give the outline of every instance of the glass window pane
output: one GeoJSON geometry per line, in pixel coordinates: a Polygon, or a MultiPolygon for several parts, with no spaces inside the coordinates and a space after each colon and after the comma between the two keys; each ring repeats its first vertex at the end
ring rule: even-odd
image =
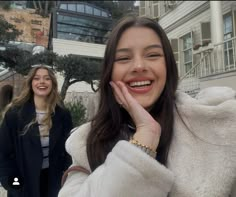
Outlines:
{"type": "Polygon", "coordinates": [[[224,18],[224,33],[226,34],[232,32],[232,17],[230,16],[228,16],[224,18]]]}
{"type": "Polygon", "coordinates": [[[140,7],[145,7],[145,1],[139,1],[140,3],[140,7]]]}
{"type": "Polygon", "coordinates": [[[178,58],[179,58],[178,53],[174,53],[175,60],[178,61],[179,61],[178,58]]]}
{"type": "Polygon", "coordinates": [[[61,4],[60,6],[60,10],[61,9],[67,10],[67,4],[61,4]]]}
{"type": "Polygon", "coordinates": [[[190,63],[186,64],[185,65],[185,70],[186,74],[192,67],[192,64],[190,63]]]}
{"type": "Polygon", "coordinates": [[[108,14],[106,12],[102,11],[102,16],[104,17],[108,17],[108,14]]]}
{"type": "Polygon", "coordinates": [[[173,52],[178,52],[178,39],[172,39],[170,40],[173,52]]]}
{"type": "Polygon", "coordinates": [[[84,5],[82,4],[77,4],[77,12],[85,13],[84,12],[84,5]]]}
{"type": "Polygon", "coordinates": [[[191,48],[192,48],[192,40],[190,32],[188,35],[187,33],[187,35],[183,37],[183,49],[185,50],[191,48]]]}
{"type": "Polygon", "coordinates": [[[184,62],[191,62],[192,60],[192,51],[190,50],[188,50],[184,52],[184,62]]]}
{"type": "Polygon", "coordinates": [[[76,4],[68,4],[68,10],[72,11],[76,11],[76,4]]]}
{"type": "MultiPolygon", "coordinates": [[[[64,16],[63,16],[59,14],[58,16],[57,25],[57,32],[70,34],[68,33],[70,33],[74,35],[74,39],[87,42],[104,43],[104,37],[108,34],[106,33],[110,30],[111,22],[100,21],[93,19],[89,19],[80,17],[64,16]]],[[[72,35],[68,36],[69,35],[65,36],[69,39],[72,39],[72,35]]]]}
{"type": "Polygon", "coordinates": [[[90,6],[86,5],[85,8],[85,13],[89,14],[93,14],[93,8],[90,6]]]}
{"type": "Polygon", "coordinates": [[[186,34],[182,39],[183,39],[183,62],[185,66],[185,72],[188,72],[192,67],[192,38],[191,33],[186,34]]]}
{"type": "Polygon", "coordinates": [[[101,11],[95,8],[94,9],[94,15],[99,16],[101,16],[101,11]]]}

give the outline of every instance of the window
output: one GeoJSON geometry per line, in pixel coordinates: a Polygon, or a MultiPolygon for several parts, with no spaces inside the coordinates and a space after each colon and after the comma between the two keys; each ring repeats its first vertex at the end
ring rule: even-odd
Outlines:
{"type": "MultiPolygon", "coordinates": [[[[233,65],[233,45],[232,40],[228,40],[230,41],[226,41],[224,45],[224,61],[226,68],[226,69],[230,68],[230,65],[233,65]]],[[[224,40],[227,40],[233,37],[233,28],[232,15],[230,14],[228,14],[223,17],[224,22],[224,40]]]]}
{"type": "Polygon", "coordinates": [[[82,4],[77,4],[77,12],[85,13],[84,12],[84,5],[82,4]]]}
{"type": "Polygon", "coordinates": [[[171,39],[170,41],[172,48],[175,59],[178,64],[179,58],[179,54],[178,43],[178,39],[171,39]]]}
{"type": "Polygon", "coordinates": [[[211,31],[210,22],[202,22],[201,25],[201,32],[202,44],[203,46],[208,45],[211,41],[211,31]]]}
{"type": "Polygon", "coordinates": [[[167,12],[172,9],[177,5],[177,1],[164,1],[165,12],[167,12]]]}
{"type": "Polygon", "coordinates": [[[33,20],[32,18],[31,23],[31,24],[42,25],[42,21],[38,20],[33,20]]]}
{"type": "Polygon", "coordinates": [[[111,21],[103,21],[93,19],[89,19],[86,17],[80,17],[66,16],[59,14],[58,13],[57,24],[57,38],[65,39],[76,40],[84,42],[103,43],[104,41],[102,40],[106,40],[104,37],[110,29],[111,21]]]}
{"type": "Polygon", "coordinates": [[[67,4],[61,4],[60,7],[60,9],[67,10],[67,4]]]}
{"type": "Polygon", "coordinates": [[[140,15],[141,16],[145,16],[146,12],[145,11],[145,1],[140,1],[139,11],[140,15]]]}
{"type": "Polygon", "coordinates": [[[153,18],[158,18],[160,14],[160,10],[158,9],[160,9],[159,2],[157,2],[153,1],[153,3],[152,8],[153,8],[152,12],[153,18]]]}
{"type": "Polygon", "coordinates": [[[108,17],[108,14],[106,12],[102,11],[102,16],[104,17],[108,17]]]}
{"type": "Polygon", "coordinates": [[[190,33],[186,34],[186,35],[182,37],[183,45],[182,52],[183,56],[184,72],[185,73],[187,73],[192,67],[192,33],[190,33]]]}
{"type": "Polygon", "coordinates": [[[37,32],[40,32],[41,30],[37,28],[33,28],[32,27],[31,32],[34,38],[36,36],[37,32]]]}
{"type": "Polygon", "coordinates": [[[89,14],[93,14],[93,8],[91,6],[85,5],[85,13],[89,14]]]}
{"type": "Polygon", "coordinates": [[[68,4],[68,10],[72,11],[76,11],[76,4],[68,4]]]}
{"type": "Polygon", "coordinates": [[[98,9],[94,8],[94,15],[99,16],[101,16],[101,11],[98,9]]]}

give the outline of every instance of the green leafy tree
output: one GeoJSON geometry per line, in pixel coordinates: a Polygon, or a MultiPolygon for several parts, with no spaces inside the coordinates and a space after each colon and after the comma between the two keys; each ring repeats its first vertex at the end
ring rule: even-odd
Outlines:
{"type": "Polygon", "coordinates": [[[9,41],[13,41],[17,39],[18,36],[22,34],[22,31],[17,30],[14,25],[11,24],[6,21],[4,17],[0,17],[0,42],[3,43],[8,43],[9,41]]]}
{"type": "Polygon", "coordinates": [[[31,69],[31,65],[42,63],[48,64],[49,65],[53,65],[56,60],[57,56],[57,54],[53,52],[49,51],[45,51],[44,53],[39,53],[34,55],[33,56],[31,52],[25,50],[19,49],[15,47],[11,47],[13,48],[8,48],[4,51],[0,51],[0,62],[5,62],[4,67],[8,68],[19,73],[23,75],[26,75],[29,71],[31,69]]]}
{"type": "Polygon", "coordinates": [[[74,102],[66,103],[65,106],[70,112],[72,117],[73,126],[75,127],[79,126],[84,123],[86,122],[85,113],[86,115],[86,109],[82,103],[83,102],[78,101],[76,102],[74,102]]]}
{"type": "Polygon", "coordinates": [[[97,80],[99,76],[100,72],[100,66],[101,60],[93,59],[76,55],[71,54],[62,56],[60,56],[55,53],[50,51],[46,51],[46,52],[41,53],[30,56],[27,60],[26,67],[28,67],[35,64],[41,63],[45,63],[49,65],[52,65],[55,70],[63,75],[64,79],[60,93],[62,100],[64,100],[69,86],[77,82],[84,81],[90,84],[93,91],[97,91],[96,90],[94,86],[94,80],[97,80]]]}
{"type": "Polygon", "coordinates": [[[76,55],[68,54],[70,55],[60,56],[55,53],[51,51],[47,51],[39,53],[33,55],[29,52],[21,49],[13,48],[5,51],[0,51],[0,62],[5,62],[4,67],[9,68],[21,74],[26,75],[29,71],[31,69],[31,65],[42,63],[47,64],[53,66],[54,70],[59,72],[63,75],[64,79],[62,87],[60,92],[62,100],[64,100],[69,86],[77,82],[84,81],[90,84],[93,91],[97,91],[94,84],[94,80],[98,79],[100,71],[101,60],[93,59],[76,55]]]}
{"type": "Polygon", "coordinates": [[[29,69],[27,71],[26,67],[27,68],[26,64],[27,66],[28,57],[31,56],[31,53],[27,51],[22,50],[17,48],[7,48],[6,50],[2,51],[0,51],[0,62],[4,62],[4,64],[3,64],[5,68],[9,68],[11,70],[18,72],[22,74],[26,74],[27,73],[29,69]]]}
{"type": "Polygon", "coordinates": [[[31,65],[40,64],[40,63],[49,65],[53,67],[55,66],[55,62],[57,61],[58,55],[58,54],[52,51],[47,50],[45,51],[40,53],[36,53],[36,54],[30,56],[27,61],[27,65],[31,65]]]}
{"type": "Polygon", "coordinates": [[[10,10],[11,8],[11,1],[0,1],[0,7],[5,10],[10,10]]]}
{"type": "Polygon", "coordinates": [[[95,5],[99,7],[110,11],[111,14],[113,19],[117,20],[126,15],[130,13],[134,10],[135,6],[134,5],[135,1],[108,1],[104,0],[106,1],[85,1],[91,4],[95,5]]]}
{"type": "Polygon", "coordinates": [[[100,72],[100,60],[90,59],[92,58],[82,57],[77,55],[69,54],[70,55],[59,56],[55,64],[56,70],[63,74],[64,80],[61,91],[61,96],[64,101],[66,94],[66,93],[70,85],[71,85],[77,82],[84,81],[91,84],[91,88],[95,91],[94,84],[93,80],[97,80],[99,76],[100,72]]]}

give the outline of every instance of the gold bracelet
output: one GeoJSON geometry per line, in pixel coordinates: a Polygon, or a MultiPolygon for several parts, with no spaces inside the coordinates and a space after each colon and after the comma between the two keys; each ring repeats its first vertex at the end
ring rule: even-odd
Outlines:
{"type": "Polygon", "coordinates": [[[156,158],[156,156],[157,152],[148,146],[141,144],[140,142],[133,138],[131,138],[129,142],[132,144],[133,144],[149,155],[154,158],[156,158]]]}

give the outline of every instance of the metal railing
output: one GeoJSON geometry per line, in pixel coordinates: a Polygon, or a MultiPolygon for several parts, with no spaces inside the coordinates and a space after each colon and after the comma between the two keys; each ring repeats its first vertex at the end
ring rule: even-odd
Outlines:
{"type": "Polygon", "coordinates": [[[236,70],[236,59],[235,55],[236,45],[236,37],[233,38],[229,39],[228,39],[223,42],[219,43],[214,45],[214,50],[212,54],[211,54],[213,62],[210,72],[211,71],[208,75],[216,74],[219,73],[232,71],[236,70]]]}
{"type": "Polygon", "coordinates": [[[186,74],[181,77],[180,77],[178,89],[183,91],[193,96],[200,90],[200,81],[199,77],[203,71],[202,66],[202,65],[206,64],[205,65],[209,64],[209,55],[211,52],[209,51],[201,57],[199,63],[198,63],[191,68],[186,74]]]}
{"type": "Polygon", "coordinates": [[[230,39],[228,39],[223,42],[212,45],[211,44],[206,47],[204,47],[200,48],[197,52],[193,52],[194,57],[197,58],[200,56],[200,58],[199,62],[190,69],[187,73],[180,77],[180,81],[179,84],[178,89],[182,90],[190,94],[196,94],[200,89],[200,78],[206,77],[233,71],[236,71],[236,37],[230,39]]]}

